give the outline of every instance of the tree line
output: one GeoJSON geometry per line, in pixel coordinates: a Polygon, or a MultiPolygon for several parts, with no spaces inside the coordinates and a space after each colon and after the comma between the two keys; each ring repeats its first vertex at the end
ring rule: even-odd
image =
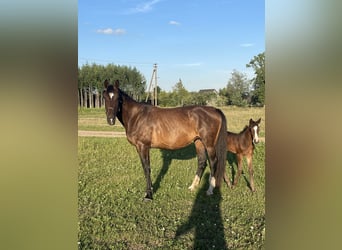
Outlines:
{"type": "Polygon", "coordinates": [[[94,64],[86,64],[78,68],[78,103],[80,107],[86,107],[90,108],[95,107],[102,107],[104,104],[102,93],[103,87],[103,83],[105,79],[115,80],[118,79],[120,83],[122,89],[135,99],[139,101],[144,98],[145,92],[146,81],[143,75],[134,67],[123,66],[111,64],[106,65],[106,66],[94,64]]]}
{"type": "MultiPolygon", "coordinates": [[[[226,87],[218,90],[212,89],[206,89],[195,92],[191,92],[187,91],[181,79],[173,86],[172,91],[167,92],[158,87],[157,91],[158,101],[158,105],[166,107],[190,105],[204,105],[223,106],[227,105],[246,106],[263,106],[265,103],[265,55],[264,52],[253,57],[245,67],[254,69],[254,78],[248,79],[246,75],[234,69],[229,79],[228,79],[226,87]]],[[[102,92],[104,79],[108,79],[112,80],[117,79],[120,81],[120,85],[123,90],[138,101],[145,101],[146,95],[146,80],[142,74],[134,67],[122,66],[110,64],[105,66],[94,64],[90,65],[86,64],[78,68],[78,97],[80,107],[103,107],[103,101],[102,92]]]]}

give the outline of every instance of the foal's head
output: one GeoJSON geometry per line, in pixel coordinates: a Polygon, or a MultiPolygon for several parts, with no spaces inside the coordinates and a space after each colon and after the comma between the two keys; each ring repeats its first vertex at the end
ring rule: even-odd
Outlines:
{"type": "Polygon", "coordinates": [[[249,129],[251,133],[252,134],[253,144],[257,144],[259,141],[259,124],[261,120],[261,118],[260,118],[256,121],[255,121],[251,119],[249,121],[249,129]]]}
{"type": "Polygon", "coordinates": [[[105,110],[107,118],[107,121],[109,125],[114,125],[115,123],[115,118],[118,110],[119,102],[119,82],[117,79],[114,85],[110,84],[108,80],[106,79],[104,83],[105,91],[104,89],[103,94],[105,101],[105,110]]]}

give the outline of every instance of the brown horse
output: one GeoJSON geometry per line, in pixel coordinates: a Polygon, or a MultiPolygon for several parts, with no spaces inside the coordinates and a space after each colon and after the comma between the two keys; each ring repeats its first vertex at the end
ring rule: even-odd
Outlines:
{"type": "Polygon", "coordinates": [[[124,127],[128,141],[135,146],[140,158],[146,179],[146,191],[145,200],[152,200],[152,184],[150,174],[150,148],[171,149],[180,149],[194,142],[198,159],[198,167],[196,175],[190,189],[193,190],[198,184],[202,176],[206,163],[206,152],[208,155],[211,172],[209,189],[207,191],[208,195],[212,194],[215,186],[219,187],[225,171],[226,151],[226,129],[227,131],[226,119],[221,110],[212,107],[204,106],[191,106],[172,108],[160,108],[135,101],[119,88],[119,80],[112,86],[107,79],[104,83],[105,89],[103,93],[105,101],[105,108],[108,125],[114,125],[116,116],[124,127]]]}
{"type": "MultiPolygon", "coordinates": [[[[242,160],[244,155],[246,158],[249,171],[250,181],[250,187],[253,192],[255,192],[254,176],[254,172],[252,163],[252,159],[254,151],[255,146],[259,141],[259,126],[261,119],[260,117],[257,121],[249,120],[249,125],[244,128],[240,133],[234,133],[227,131],[227,150],[235,154],[236,154],[238,170],[237,174],[234,178],[233,187],[237,185],[240,176],[242,172],[243,164],[242,160]]],[[[227,184],[230,186],[230,182],[225,173],[224,178],[227,184]]]]}

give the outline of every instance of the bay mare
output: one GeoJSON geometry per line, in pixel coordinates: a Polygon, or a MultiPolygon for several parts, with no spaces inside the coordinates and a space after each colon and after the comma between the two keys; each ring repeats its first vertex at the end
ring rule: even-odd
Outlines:
{"type": "MultiPolygon", "coordinates": [[[[235,154],[236,155],[238,170],[237,174],[234,178],[233,187],[237,185],[240,176],[242,172],[243,166],[243,158],[245,155],[247,163],[249,172],[250,180],[249,184],[251,189],[251,191],[255,192],[254,175],[252,160],[255,146],[259,141],[259,126],[261,119],[260,117],[257,121],[250,119],[249,121],[249,125],[244,127],[244,129],[239,133],[235,133],[227,131],[227,150],[235,154]]],[[[226,183],[230,186],[230,182],[228,178],[225,173],[224,178],[226,183]]]]}
{"type": "Polygon", "coordinates": [[[213,107],[205,106],[191,106],[172,108],[161,108],[138,102],[131,98],[119,88],[119,81],[116,81],[114,85],[110,84],[108,80],[105,80],[104,85],[105,89],[103,93],[105,101],[105,108],[108,125],[114,125],[116,116],[124,127],[128,141],[135,146],[141,161],[146,181],[146,191],[145,200],[153,200],[152,182],[150,175],[150,148],[170,149],[170,150],[182,148],[192,143],[195,144],[198,163],[197,171],[194,179],[189,189],[194,190],[199,183],[206,165],[207,153],[209,160],[211,173],[207,195],[213,194],[214,187],[219,187],[223,178],[225,172],[226,156],[226,129],[227,131],[226,119],[222,111],[213,107]]]}

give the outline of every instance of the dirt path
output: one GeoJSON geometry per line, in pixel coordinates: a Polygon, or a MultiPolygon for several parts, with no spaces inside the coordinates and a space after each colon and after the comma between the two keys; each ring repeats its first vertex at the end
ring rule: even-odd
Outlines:
{"type": "Polygon", "coordinates": [[[126,133],[124,132],[105,131],[92,131],[78,130],[78,136],[89,137],[126,137],[126,133]]]}
{"type": "MultiPolygon", "coordinates": [[[[124,132],[105,131],[92,131],[78,130],[78,136],[85,137],[126,137],[126,133],[124,132]]],[[[265,142],[265,137],[259,137],[259,139],[261,142],[265,142]]]]}

